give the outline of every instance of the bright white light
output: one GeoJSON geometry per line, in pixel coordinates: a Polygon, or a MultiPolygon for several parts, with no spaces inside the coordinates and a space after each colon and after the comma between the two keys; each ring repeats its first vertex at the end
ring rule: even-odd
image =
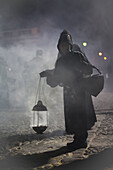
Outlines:
{"type": "Polygon", "coordinates": [[[102,56],[102,52],[99,52],[99,56],[102,56]]]}
{"type": "Polygon", "coordinates": [[[83,46],[87,47],[85,46],[87,46],[87,42],[83,42],[83,46]]]}

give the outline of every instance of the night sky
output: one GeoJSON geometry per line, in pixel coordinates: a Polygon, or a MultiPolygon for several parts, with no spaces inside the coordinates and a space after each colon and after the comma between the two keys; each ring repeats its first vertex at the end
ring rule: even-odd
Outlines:
{"type": "Polygon", "coordinates": [[[74,33],[73,36],[77,37],[77,36],[81,38],[81,36],[87,37],[87,38],[97,42],[101,40],[103,46],[105,50],[110,51],[111,51],[110,54],[112,54],[111,47],[112,49],[113,37],[112,33],[113,27],[112,20],[113,12],[112,8],[113,4],[112,0],[105,1],[107,0],[6,0],[2,1],[2,0],[0,2],[0,31],[20,29],[23,28],[28,28],[37,27],[45,32],[50,30],[50,29],[54,30],[55,29],[62,29],[60,30],[66,29],[74,33]]]}

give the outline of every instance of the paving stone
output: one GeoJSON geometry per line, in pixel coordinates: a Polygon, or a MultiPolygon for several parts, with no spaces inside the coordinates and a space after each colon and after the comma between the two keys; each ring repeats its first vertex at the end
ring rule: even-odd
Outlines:
{"type": "Polygon", "coordinates": [[[11,129],[11,133],[5,132],[6,128],[3,128],[4,134],[0,131],[2,138],[0,138],[0,157],[1,163],[4,161],[16,159],[22,160],[26,165],[26,161],[31,159],[33,162],[31,166],[36,169],[51,169],[55,167],[61,166],[63,164],[67,164],[77,160],[85,159],[92,155],[97,154],[102,151],[113,146],[113,114],[106,114],[102,113],[102,114],[98,113],[97,115],[97,119],[98,121],[93,128],[89,131],[88,142],[88,148],[84,149],[79,149],[75,151],[67,151],[66,149],[66,145],[67,143],[72,141],[73,139],[73,135],[68,135],[63,132],[62,131],[62,135],[59,135],[59,133],[55,132],[50,133],[48,132],[42,135],[38,135],[33,132],[32,130],[28,131],[28,125],[26,128],[22,123],[23,129],[19,130],[18,124],[17,129],[17,131],[13,129],[15,126],[13,125],[11,129]],[[19,134],[20,132],[21,130],[21,134],[19,134]]]}

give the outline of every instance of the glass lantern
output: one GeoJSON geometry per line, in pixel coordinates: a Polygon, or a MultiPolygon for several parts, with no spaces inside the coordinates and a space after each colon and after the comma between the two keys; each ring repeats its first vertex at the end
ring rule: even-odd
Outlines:
{"type": "Polygon", "coordinates": [[[32,110],[33,112],[33,125],[32,126],[33,130],[39,134],[41,134],[47,129],[48,125],[48,111],[46,107],[46,105],[45,107],[40,99],[35,106],[34,106],[32,110]]]}

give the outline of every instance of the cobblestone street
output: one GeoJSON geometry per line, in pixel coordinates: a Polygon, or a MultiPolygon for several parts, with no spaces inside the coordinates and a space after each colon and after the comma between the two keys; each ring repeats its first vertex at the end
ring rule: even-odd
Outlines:
{"type": "Polygon", "coordinates": [[[59,129],[53,132],[47,131],[43,134],[36,134],[30,127],[29,121],[29,117],[23,114],[19,112],[9,112],[8,114],[5,112],[0,112],[2,120],[0,127],[0,169],[11,169],[9,170],[18,169],[58,169],[73,169],[79,167],[76,169],[85,169],[91,169],[89,170],[95,169],[94,166],[98,170],[104,169],[109,170],[113,170],[113,163],[112,159],[113,153],[113,111],[97,111],[97,122],[93,128],[89,132],[88,141],[88,145],[86,149],[80,149],[73,151],[74,150],[69,151],[66,146],[67,142],[71,142],[73,139],[73,135],[66,135],[63,129],[59,129]],[[7,120],[5,119],[7,116],[7,120]],[[97,165],[98,162],[98,167],[97,165]]]}

